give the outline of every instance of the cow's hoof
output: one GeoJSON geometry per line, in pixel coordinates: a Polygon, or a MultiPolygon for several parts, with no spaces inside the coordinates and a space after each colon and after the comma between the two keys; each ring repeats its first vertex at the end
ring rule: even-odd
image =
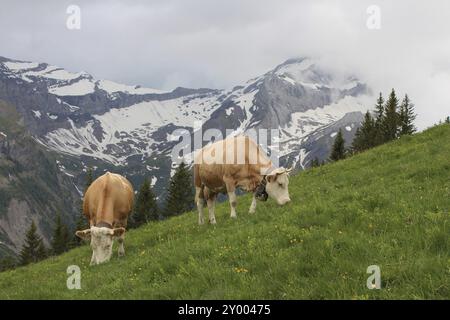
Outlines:
{"type": "Polygon", "coordinates": [[[125,256],[125,252],[123,251],[124,252],[120,251],[118,253],[118,257],[122,257],[125,256]]]}
{"type": "Polygon", "coordinates": [[[201,219],[198,223],[199,225],[203,225],[204,223],[203,219],[202,221],[201,219]]]}
{"type": "Polygon", "coordinates": [[[209,219],[210,224],[214,224],[212,225],[216,224],[216,220],[215,219],[211,219],[210,221],[209,219]]]}
{"type": "Polygon", "coordinates": [[[233,219],[237,219],[237,215],[231,215],[230,217],[233,219]]]}
{"type": "Polygon", "coordinates": [[[255,214],[256,210],[249,210],[249,214],[255,214]]]}

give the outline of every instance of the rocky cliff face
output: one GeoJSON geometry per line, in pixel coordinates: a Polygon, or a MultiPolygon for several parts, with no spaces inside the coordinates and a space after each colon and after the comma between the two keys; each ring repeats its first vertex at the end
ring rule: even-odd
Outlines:
{"type": "Polygon", "coordinates": [[[61,215],[68,225],[73,226],[75,217],[80,211],[80,196],[71,178],[63,174],[58,166],[55,156],[44,147],[37,143],[20,124],[20,117],[13,106],[0,100],[0,239],[2,247],[17,253],[22,244],[25,233],[33,220],[37,224],[38,231],[48,245],[56,214],[61,215]]]}
{"type": "MultiPolygon", "coordinates": [[[[194,123],[201,121],[203,130],[218,129],[223,135],[247,133],[254,129],[278,129],[280,165],[293,166],[300,170],[309,166],[310,161],[316,157],[322,160],[327,158],[335,134],[342,127],[346,141],[350,142],[367,108],[373,104],[370,92],[365,84],[350,74],[333,74],[324,69],[313,59],[302,58],[289,60],[260,76],[227,90],[177,88],[169,92],[115,83],[107,80],[97,80],[86,72],[75,73],[44,63],[26,62],[0,58],[0,99],[14,107],[18,115],[17,123],[22,124],[28,134],[26,141],[36,149],[35,153],[42,154],[40,167],[46,167],[44,171],[30,165],[24,157],[28,152],[9,136],[4,147],[3,159],[13,159],[11,163],[17,163],[31,172],[51,172],[51,176],[39,176],[40,182],[50,184],[50,191],[62,184],[69,195],[66,203],[64,199],[52,198],[52,191],[48,195],[54,202],[47,203],[21,198],[3,200],[4,206],[15,215],[4,213],[5,219],[0,223],[14,243],[20,243],[20,235],[13,235],[13,226],[26,224],[13,219],[20,216],[29,220],[36,212],[47,213],[64,208],[68,220],[72,219],[76,210],[71,211],[74,199],[78,197],[76,188],[81,189],[84,182],[84,176],[87,166],[94,167],[96,176],[107,170],[125,174],[137,187],[144,177],[149,177],[158,196],[164,199],[168,177],[173,171],[171,152],[177,141],[174,130],[185,129],[192,135],[195,129],[194,123]]],[[[6,176],[13,170],[9,167],[4,172],[4,183],[9,180],[6,176]]],[[[52,223],[41,219],[43,231],[52,223]]],[[[48,240],[48,232],[42,231],[48,240]]]]}

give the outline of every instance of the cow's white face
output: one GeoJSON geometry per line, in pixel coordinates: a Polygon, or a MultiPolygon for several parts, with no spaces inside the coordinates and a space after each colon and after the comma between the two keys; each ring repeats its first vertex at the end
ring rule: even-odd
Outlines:
{"type": "Polygon", "coordinates": [[[267,177],[266,191],[269,196],[276,201],[279,205],[283,205],[291,201],[289,195],[288,187],[289,181],[288,174],[290,170],[287,170],[283,168],[279,168],[269,175],[267,177]]]}
{"type": "Polygon", "coordinates": [[[112,229],[105,227],[98,227],[92,226],[91,228],[83,231],[77,231],[76,235],[83,239],[87,240],[90,238],[91,243],[90,244],[93,252],[90,264],[93,265],[104,263],[109,261],[112,255],[113,238],[120,236],[125,232],[125,228],[118,228],[112,229]]]}

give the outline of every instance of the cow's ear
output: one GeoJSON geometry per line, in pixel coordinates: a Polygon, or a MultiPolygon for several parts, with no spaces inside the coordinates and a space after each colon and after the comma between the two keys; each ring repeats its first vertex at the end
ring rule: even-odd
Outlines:
{"type": "Polygon", "coordinates": [[[113,236],[115,237],[119,237],[123,235],[125,233],[126,229],[122,227],[118,227],[120,228],[114,228],[113,231],[113,236]]]}
{"type": "Polygon", "coordinates": [[[85,229],[87,230],[80,231],[76,231],[75,235],[84,240],[86,240],[90,239],[91,234],[91,230],[89,229],[85,229]]]}

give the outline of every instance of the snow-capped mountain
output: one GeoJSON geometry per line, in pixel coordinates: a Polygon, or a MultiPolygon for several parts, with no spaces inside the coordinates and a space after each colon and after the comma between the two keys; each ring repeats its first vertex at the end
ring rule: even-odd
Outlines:
{"type": "MultiPolygon", "coordinates": [[[[74,73],[43,63],[33,63],[2,59],[0,63],[1,76],[21,87],[27,93],[32,93],[22,104],[21,112],[32,131],[41,142],[53,150],[70,155],[96,158],[117,165],[126,165],[128,158],[138,155],[148,157],[164,148],[169,142],[168,136],[175,128],[186,128],[192,130],[195,121],[204,121],[204,128],[217,128],[225,134],[226,129],[244,132],[251,128],[279,128],[281,135],[281,155],[297,166],[305,167],[313,156],[325,157],[325,153],[315,155],[301,146],[314,134],[327,128],[333,132],[333,124],[352,112],[358,112],[344,125],[352,132],[360,119],[360,112],[367,108],[367,87],[352,76],[332,75],[324,71],[311,59],[291,59],[263,75],[230,90],[192,89],[178,88],[170,92],[119,84],[106,80],[96,80],[85,72],[74,73]]],[[[8,92],[1,93],[8,96],[8,92]]]]}
{"type": "Polygon", "coordinates": [[[97,80],[85,72],[72,73],[60,68],[43,63],[24,62],[0,58],[0,97],[15,104],[22,115],[27,126],[40,142],[49,148],[63,154],[94,159],[116,165],[126,166],[130,158],[138,156],[144,159],[160,155],[164,149],[167,155],[171,146],[170,135],[176,128],[184,128],[193,131],[194,121],[202,121],[204,129],[213,128],[220,129],[225,136],[227,130],[234,129],[234,134],[247,131],[252,128],[280,129],[280,154],[285,164],[305,168],[313,157],[325,158],[328,153],[330,139],[323,139],[337,132],[336,123],[343,127],[350,138],[368,105],[370,96],[366,85],[350,75],[327,73],[312,59],[302,58],[289,60],[259,77],[250,80],[229,90],[197,89],[178,88],[170,92],[120,84],[106,80],[97,80]],[[317,146],[311,147],[321,137],[323,141],[321,151],[317,146]]]}
{"type": "MultiPolygon", "coordinates": [[[[17,107],[27,127],[40,143],[59,153],[82,161],[82,167],[88,163],[100,168],[114,165],[130,175],[144,173],[127,170],[131,163],[143,165],[155,181],[166,176],[170,170],[156,163],[162,161],[166,166],[172,148],[176,142],[171,140],[172,131],[182,128],[193,131],[195,121],[202,121],[204,130],[211,128],[219,129],[224,135],[231,130],[233,134],[247,132],[251,129],[279,129],[281,163],[304,169],[315,156],[321,159],[327,158],[333,138],[339,128],[344,128],[345,137],[350,142],[366,108],[371,104],[369,89],[365,84],[349,74],[332,74],[323,69],[315,60],[307,58],[291,59],[262,75],[227,90],[177,88],[170,92],[121,84],[106,80],[97,80],[85,71],[75,73],[44,63],[26,62],[0,58],[0,98],[10,102],[17,107]]],[[[76,175],[81,167],[65,164],[66,173],[76,175]]]]}

